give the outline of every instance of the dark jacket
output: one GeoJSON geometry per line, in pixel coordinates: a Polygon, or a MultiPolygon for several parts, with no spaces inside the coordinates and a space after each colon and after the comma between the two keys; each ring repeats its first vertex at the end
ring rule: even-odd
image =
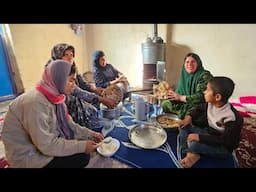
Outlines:
{"type": "Polygon", "coordinates": [[[206,127],[208,130],[209,135],[199,135],[199,141],[200,143],[204,143],[210,145],[220,145],[224,146],[227,150],[231,152],[236,148],[238,147],[240,140],[240,136],[241,130],[243,126],[243,119],[237,110],[231,105],[231,109],[234,113],[235,117],[235,121],[231,121],[224,123],[224,132],[222,133],[218,132],[214,129],[209,126],[207,118],[207,113],[208,103],[205,103],[200,105],[193,109],[189,116],[191,116],[193,121],[192,123],[196,126],[202,127],[206,127]],[[200,117],[200,126],[196,121],[194,121],[199,119],[200,117]]]}

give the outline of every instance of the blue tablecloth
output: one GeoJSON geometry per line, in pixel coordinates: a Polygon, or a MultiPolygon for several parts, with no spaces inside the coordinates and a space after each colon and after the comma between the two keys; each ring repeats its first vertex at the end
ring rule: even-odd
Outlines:
{"type": "MultiPolygon", "coordinates": [[[[120,141],[120,147],[113,157],[114,158],[133,167],[142,168],[182,168],[179,162],[181,158],[179,143],[179,139],[178,132],[172,131],[174,130],[167,131],[167,141],[160,147],[156,149],[143,149],[136,146],[130,142],[128,135],[130,128],[131,128],[138,123],[135,118],[132,108],[132,105],[128,103],[129,104],[125,104],[123,110],[119,119],[112,121],[113,125],[107,132],[105,131],[106,136],[112,136],[120,141]]],[[[236,167],[236,161],[231,154],[228,158],[215,158],[211,157],[201,156],[200,160],[192,168],[232,168],[236,167]]]]}

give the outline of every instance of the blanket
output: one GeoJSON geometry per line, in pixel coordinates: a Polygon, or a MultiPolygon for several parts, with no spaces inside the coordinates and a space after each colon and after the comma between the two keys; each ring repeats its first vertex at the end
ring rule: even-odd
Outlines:
{"type": "MultiPolygon", "coordinates": [[[[113,125],[111,129],[106,133],[106,136],[111,136],[118,139],[120,142],[120,147],[113,157],[114,158],[133,167],[142,168],[183,168],[178,161],[182,158],[179,143],[179,136],[177,132],[172,130],[167,132],[167,141],[161,146],[155,149],[143,149],[136,146],[130,142],[128,135],[130,129],[135,125],[142,122],[137,122],[134,115],[133,109],[131,104],[125,104],[123,110],[119,119],[113,121],[113,125]]],[[[201,156],[200,160],[195,164],[194,164],[193,168],[233,168],[237,167],[236,160],[232,154],[225,158],[220,158],[201,156]]]]}
{"type": "MultiPolygon", "coordinates": [[[[160,147],[156,149],[142,149],[132,144],[129,139],[128,134],[130,129],[135,125],[139,123],[135,119],[133,106],[129,103],[125,104],[123,110],[119,119],[114,120],[107,126],[107,130],[105,130],[104,135],[108,136],[108,135],[118,139],[120,142],[120,147],[113,157],[113,158],[118,160],[132,167],[139,168],[182,168],[178,160],[182,159],[179,144],[179,135],[174,131],[167,131],[167,142],[160,147]]],[[[209,157],[201,157],[199,161],[192,168],[232,168],[237,167],[236,163],[236,159],[232,154],[230,156],[224,159],[209,157]]],[[[0,168],[5,168],[9,166],[9,165],[4,156],[4,149],[0,138],[0,141],[0,160],[0,168]]],[[[149,116],[152,116],[155,111],[151,109],[149,116]]]]}

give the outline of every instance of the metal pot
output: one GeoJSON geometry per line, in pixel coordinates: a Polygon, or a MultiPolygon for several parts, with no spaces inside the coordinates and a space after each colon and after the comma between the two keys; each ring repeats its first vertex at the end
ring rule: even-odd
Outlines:
{"type": "Polygon", "coordinates": [[[107,108],[106,106],[102,104],[100,105],[100,109],[102,113],[102,118],[105,118],[110,120],[119,118],[120,117],[123,105],[121,101],[115,108],[111,109],[107,108]]]}

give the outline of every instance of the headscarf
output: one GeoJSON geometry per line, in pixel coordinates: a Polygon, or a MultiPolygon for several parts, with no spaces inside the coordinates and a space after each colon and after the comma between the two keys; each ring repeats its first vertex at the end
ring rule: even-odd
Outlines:
{"type": "Polygon", "coordinates": [[[198,80],[201,74],[204,70],[203,65],[202,67],[202,62],[200,58],[197,54],[193,53],[188,53],[185,57],[183,67],[182,65],[181,77],[178,83],[176,90],[176,92],[182,95],[191,95],[195,93],[198,82],[198,80]],[[185,69],[185,61],[188,56],[189,58],[189,56],[193,57],[196,61],[197,63],[197,67],[196,71],[192,74],[189,74],[185,69]]]}
{"type": "Polygon", "coordinates": [[[104,52],[100,50],[95,50],[92,55],[93,59],[93,77],[95,81],[97,87],[107,88],[105,87],[109,86],[109,82],[112,81],[118,77],[118,74],[121,73],[110,64],[108,63],[104,66],[100,66],[99,61],[100,58],[104,56],[105,56],[104,52]]]}
{"type": "Polygon", "coordinates": [[[56,60],[57,59],[62,59],[62,58],[64,55],[66,50],[71,50],[73,53],[73,57],[75,57],[75,48],[71,45],[70,45],[63,43],[59,43],[61,44],[57,44],[52,48],[51,53],[51,57],[47,63],[46,65],[47,65],[52,61],[56,60]]]}
{"type": "Polygon", "coordinates": [[[104,52],[100,50],[97,50],[92,53],[93,61],[93,65],[94,71],[98,69],[100,67],[99,63],[99,59],[104,56],[105,56],[104,52]]]}
{"type": "Polygon", "coordinates": [[[55,60],[48,64],[45,68],[42,76],[42,80],[37,84],[36,89],[46,96],[48,100],[52,103],[56,105],[57,111],[57,112],[56,116],[60,126],[58,129],[59,130],[61,135],[68,139],[72,139],[74,138],[74,134],[70,127],[68,123],[69,116],[68,115],[67,108],[65,102],[65,98],[64,91],[67,79],[70,73],[72,65],[71,66],[68,62],[61,60],[55,60]]]}

